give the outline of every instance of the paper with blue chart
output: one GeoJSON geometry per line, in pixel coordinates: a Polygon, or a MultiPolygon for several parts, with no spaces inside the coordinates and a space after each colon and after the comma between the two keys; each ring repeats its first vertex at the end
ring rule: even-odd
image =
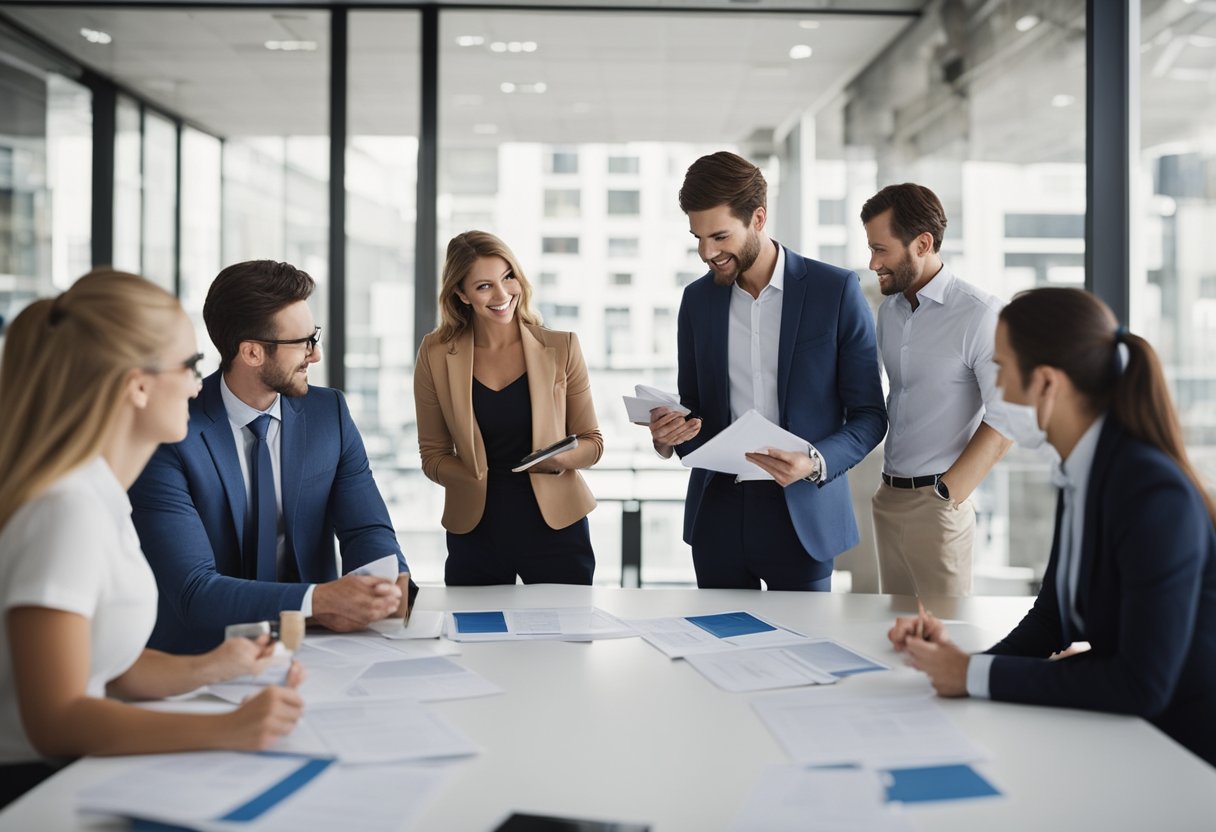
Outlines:
{"type": "Polygon", "coordinates": [[[784,647],[761,649],[740,649],[687,655],[686,661],[717,686],[732,692],[746,692],[831,683],[852,675],[890,669],[884,665],[832,640],[820,638],[784,647]]]}
{"type": "Polygon", "coordinates": [[[808,641],[808,636],[745,611],[733,611],[708,615],[632,620],[627,622],[641,637],[670,658],[681,658],[692,654],[760,647],[782,646],[808,641]]]}
{"type": "Polygon", "coordinates": [[[556,640],[585,641],[597,639],[631,637],[636,633],[621,620],[598,608],[586,607],[582,608],[543,608],[473,611],[460,611],[449,613],[445,632],[448,639],[463,642],[534,640],[556,640]]]}

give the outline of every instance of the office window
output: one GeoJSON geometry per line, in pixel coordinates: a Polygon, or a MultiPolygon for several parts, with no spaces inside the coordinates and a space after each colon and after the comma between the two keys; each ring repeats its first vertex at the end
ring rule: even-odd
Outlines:
{"type": "Polygon", "coordinates": [[[576,189],[546,189],[544,193],[544,216],[548,218],[576,218],[580,216],[580,191],[576,189]]]}
{"type": "Polygon", "coordinates": [[[1005,237],[1010,238],[1084,238],[1084,214],[1005,214],[1005,237]]]}
{"type": "Polygon", "coordinates": [[[9,324],[31,300],[65,288],[90,267],[91,96],[86,88],[35,65],[15,65],[0,61],[0,319],[9,324]]]}
{"type": "Polygon", "coordinates": [[[633,274],[629,272],[614,272],[609,275],[609,284],[615,286],[630,286],[633,281],[633,274]]]}
{"type": "Polygon", "coordinates": [[[175,209],[177,198],[176,179],[177,157],[177,128],[171,121],[152,111],[146,111],[144,119],[143,163],[144,176],[142,246],[142,274],[170,291],[174,291],[176,278],[175,249],[176,242],[175,209]]]}
{"type": "Polygon", "coordinates": [[[539,273],[538,272],[536,281],[537,285],[543,287],[549,287],[556,286],[558,282],[558,277],[557,273],[550,271],[543,271],[539,273]]]}
{"type": "MultiPolygon", "coordinates": [[[[198,332],[203,333],[201,313],[207,290],[214,278],[223,266],[220,234],[221,214],[221,143],[216,137],[186,126],[182,134],[182,165],[181,210],[182,217],[180,270],[183,306],[194,321],[198,332]]],[[[209,367],[216,367],[218,355],[206,337],[200,337],[200,346],[209,357],[209,367]]]]}
{"type": "Polygon", "coordinates": [[[607,195],[607,213],[611,216],[635,216],[640,214],[640,192],[636,190],[608,190],[607,195]]]}
{"type": "Polygon", "coordinates": [[[579,160],[577,151],[553,151],[548,156],[547,161],[546,172],[554,174],[577,174],[579,170],[579,160]]]}
{"type": "Polygon", "coordinates": [[[579,237],[544,237],[542,240],[542,253],[549,254],[569,254],[574,255],[579,253],[579,237]]]}
{"type": "Polygon", "coordinates": [[[676,282],[681,288],[688,285],[702,276],[705,272],[681,271],[676,273],[676,282]]]}
{"type": "Polygon", "coordinates": [[[1216,14],[1201,5],[1141,3],[1141,77],[1140,174],[1151,190],[1139,204],[1143,213],[1131,221],[1140,242],[1140,266],[1131,275],[1130,330],[1147,338],[1161,357],[1177,408],[1189,457],[1209,485],[1216,482],[1216,270],[1216,149],[1212,142],[1212,125],[1216,120],[1216,104],[1211,93],[1211,79],[1216,76],[1216,14]]]}
{"type": "Polygon", "coordinates": [[[609,257],[637,257],[640,249],[639,237],[609,237],[607,243],[607,252],[609,257]]]}
{"type": "Polygon", "coordinates": [[[130,97],[120,95],[117,100],[114,160],[114,184],[112,265],[118,269],[139,273],[141,269],[142,189],[142,118],[140,105],[130,97]]]}
{"type": "Polygon", "coordinates": [[[640,169],[640,159],[636,156],[625,156],[616,155],[608,157],[608,170],[609,174],[638,174],[640,169]]]}

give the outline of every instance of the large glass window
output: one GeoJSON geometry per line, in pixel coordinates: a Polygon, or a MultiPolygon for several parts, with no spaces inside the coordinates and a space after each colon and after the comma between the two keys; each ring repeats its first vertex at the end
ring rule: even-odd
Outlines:
{"type": "MultiPolygon", "coordinates": [[[[440,205],[453,216],[477,216],[485,229],[504,237],[529,275],[555,275],[534,282],[534,301],[550,327],[577,331],[589,368],[605,449],[603,460],[586,474],[600,505],[589,517],[597,554],[597,582],[611,582],[618,577],[623,510],[641,509],[644,583],[692,582],[691,554],[680,538],[687,469],[654,455],[646,429],[628,423],[619,397],[640,382],[675,391],[675,314],[684,284],[705,273],[675,198],[687,166],[701,154],[729,148],[754,158],[779,185],[772,134],[807,109],[817,107],[821,89],[839,89],[876,55],[906,23],[906,18],[826,16],[819,32],[803,26],[799,16],[744,13],[698,14],[450,11],[440,17],[440,205]],[[494,170],[471,188],[458,159],[484,159],[478,170],[494,170]],[[817,59],[791,59],[788,50],[813,38],[817,59]],[[496,41],[535,42],[533,51],[494,51],[496,41]],[[731,44],[707,55],[705,43],[731,44]]],[[[440,245],[467,227],[440,215],[440,245]]]]}
{"type": "Polygon", "coordinates": [[[146,112],[144,119],[143,160],[144,176],[142,248],[142,274],[173,292],[176,280],[175,247],[176,231],[175,212],[177,201],[177,128],[171,121],[152,112],[146,112]]]}
{"type": "Polygon", "coordinates": [[[182,132],[181,150],[182,160],[181,183],[181,256],[179,267],[181,278],[181,299],[185,309],[195,323],[200,345],[208,357],[207,366],[212,369],[218,364],[218,355],[205,334],[201,314],[208,287],[222,266],[220,222],[221,218],[221,143],[217,137],[186,126],[182,132]]]}
{"type": "Polygon", "coordinates": [[[345,362],[347,396],[415,580],[442,581],[444,549],[441,538],[418,527],[442,513],[442,492],[423,476],[419,467],[412,390],[412,374],[416,351],[414,312],[415,232],[419,105],[419,15],[408,12],[351,12],[349,19],[348,143],[346,150],[346,302],[347,344],[345,362]]]}
{"type": "Polygon", "coordinates": [[[139,103],[126,96],[119,96],[117,101],[114,155],[113,247],[111,265],[118,269],[139,273],[142,266],[141,236],[143,211],[142,198],[143,176],[142,143],[142,112],[139,103]]]}
{"type": "Polygon", "coordinates": [[[0,62],[0,330],[32,300],[66,287],[88,268],[90,258],[91,172],[91,93],[47,64],[43,55],[24,49],[19,36],[0,25],[0,53],[12,55],[14,60],[0,62]]]}
{"type": "Polygon", "coordinates": [[[1190,456],[1209,484],[1216,481],[1216,237],[1211,231],[1216,227],[1216,101],[1211,92],[1216,73],[1216,9],[1210,4],[1161,0],[1142,3],[1141,44],[1141,214],[1133,220],[1133,228],[1140,228],[1138,264],[1132,271],[1131,329],[1150,340],[1161,357],[1172,386],[1190,456]]]}

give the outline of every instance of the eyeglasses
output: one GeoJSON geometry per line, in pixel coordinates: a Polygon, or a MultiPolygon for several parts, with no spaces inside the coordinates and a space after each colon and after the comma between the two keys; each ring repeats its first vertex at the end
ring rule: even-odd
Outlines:
{"type": "Polygon", "coordinates": [[[294,339],[271,339],[251,338],[246,340],[256,341],[263,344],[282,345],[305,345],[305,356],[311,356],[321,341],[321,326],[316,326],[312,335],[294,339]]]}
{"type": "Polygon", "coordinates": [[[167,369],[151,368],[144,368],[144,372],[151,374],[158,374],[175,370],[189,370],[194,377],[196,381],[202,381],[203,377],[203,372],[198,366],[204,358],[204,354],[200,352],[185,360],[175,367],[171,367],[167,369]]]}

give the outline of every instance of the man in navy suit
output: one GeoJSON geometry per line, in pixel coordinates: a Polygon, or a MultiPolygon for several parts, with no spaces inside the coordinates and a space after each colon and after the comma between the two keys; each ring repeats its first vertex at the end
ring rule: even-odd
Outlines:
{"type": "Polygon", "coordinates": [[[681,403],[692,411],[687,418],[667,408],[654,409],[650,425],[655,449],[664,457],[692,452],[751,409],[807,441],[805,453],[771,449],[746,456],[763,471],[750,478],[692,469],[685,509],[684,540],[692,546],[698,585],[705,588],[759,588],[762,579],[769,589],[829,591],[834,557],[859,542],[846,473],[883,439],[887,423],[879,373],[873,321],[855,273],[802,257],[767,237],[766,181],[758,168],[735,154],[720,152],[698,159],[688,170],[679,197],[700,255],[711,271],[685,288],[678,319],[678,384],[681,403]]]}
{"type": "Polygon", "coordinates": [[[201,394],[190,402],[189,434],[181,443],[161,446],[129,493],[142,547],[157,579],[160,598],[158,618],[149,646],[179,653],[209,650],[222,640],[224,625],[276,618],[283,610],[300,610],[317,623],[337,631],[352,631],[396,613],[409,586],[408,571],[383,500],[372,476],[362,440],[340,391],[308,385],[308,367],[321,359],[320,334],[307,303],[315,284],[309,275],[285,263],[252,260],[225,268],[210,286],[203,313],[208,332],[221,355],[220,371],[205,379],[201,394]],[[387,555],[397,556],[398,581],[368,576],[338,575],[334,536],[340,541],[344,574],[387,555]]]}

